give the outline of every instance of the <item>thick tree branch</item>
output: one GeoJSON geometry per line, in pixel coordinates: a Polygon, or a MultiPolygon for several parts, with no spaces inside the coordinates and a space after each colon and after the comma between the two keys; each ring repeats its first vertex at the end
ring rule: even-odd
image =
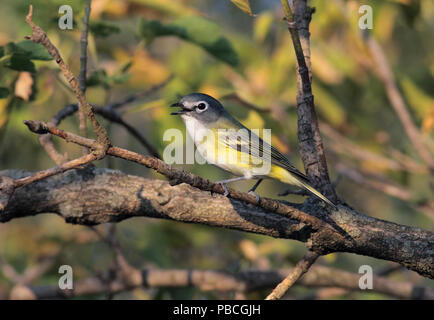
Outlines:
{"type": "MultiPolygon", "coordinates": [[[[301,241],[309,248],[318,252],[349,252],[397,262],[410,269],[430,278],[434,278],[434,234],[429,231],[384,221],[360,214],[347,207],[340,206],[340,210],[326,214],[316,205],[305,205],[305,211],[318,216],[346,232],[348,237],[343,238],[329,228],[324,227],[317,230],[308,225],[286,216],[257,207],[238,199],[232,199],[195,188],[185,184],[171,186],[167,181],[151,180],[124,174],[118,171],[89,167],[81,170],[74,170],[42,180],[15,190],[5,210],[0,213],[0,222],[6,222],[16,218],[45,213],[55,213],[61,216],[68,222],[89,225],[119,221],[132,217],[142,216],[174,220],[191,223],[197,223],[301,241]]],[[[11,170],[0,173],[16,180],[31,175],[20,171],[11,170]]]]}

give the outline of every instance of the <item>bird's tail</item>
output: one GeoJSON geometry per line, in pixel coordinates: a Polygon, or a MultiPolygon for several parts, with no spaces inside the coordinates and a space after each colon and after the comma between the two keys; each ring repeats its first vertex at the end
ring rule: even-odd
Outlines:
{"type": "Polygon", "coordinates": [[[300,184],[303,188],[307,190],[331,206],[335,209],[337,209],[336,205],[333,203],[318,191],[307,183],[304,182],[299,180],[300,184]]]}
{"type": "Polygon", "coordinates": [[[337,209],[336,205],[333,203],[318,191],[309,184],[306,180],[306,178],[299,177],[282,168],[278,166],[272,166],[270,176],[279,180],[287,184],[296,186],[305,189],[331,206],[335,209],[337,209]]]}

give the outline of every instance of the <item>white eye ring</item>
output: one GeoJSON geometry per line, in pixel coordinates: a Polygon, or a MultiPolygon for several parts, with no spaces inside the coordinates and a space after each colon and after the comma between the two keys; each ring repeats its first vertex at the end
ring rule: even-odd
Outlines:
{"type": "Polygon", "coordinates": [[[200,113],[205,111],[208,107],[208,103],[204,101],[202,101],[197,104],[195,110],[196,108],[196,112],[200,113]]]}

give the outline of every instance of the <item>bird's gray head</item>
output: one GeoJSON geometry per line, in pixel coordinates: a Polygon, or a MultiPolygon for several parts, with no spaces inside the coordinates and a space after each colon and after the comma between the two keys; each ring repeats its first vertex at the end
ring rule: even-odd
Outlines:
{"type": "Polygon", "coordinates": [[[208,95],[201,93],[193,93],[183,97],[177,102],[171,105],[173,107],[180,107],[181,110],[171,113],[171,115],[180,115],[186,121],[190,116],[195,118],[203,123],[211,123],[217,121],[220,116],[224,111],[223,107],[218,100],[208,95]]]}

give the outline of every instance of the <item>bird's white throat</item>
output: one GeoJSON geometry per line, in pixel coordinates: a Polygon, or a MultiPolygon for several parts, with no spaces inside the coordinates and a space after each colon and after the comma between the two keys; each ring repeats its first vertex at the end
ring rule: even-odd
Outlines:
{"type": "Polygon", "coordinates": [[[203,138],[203,136],[208,129],[199,121],[195,118],[190,116],[182,115],[181,117],[185,123],[186,127],[186,129],[188,133],[194,142],[196,144],[201,142],[203,138]]]}

